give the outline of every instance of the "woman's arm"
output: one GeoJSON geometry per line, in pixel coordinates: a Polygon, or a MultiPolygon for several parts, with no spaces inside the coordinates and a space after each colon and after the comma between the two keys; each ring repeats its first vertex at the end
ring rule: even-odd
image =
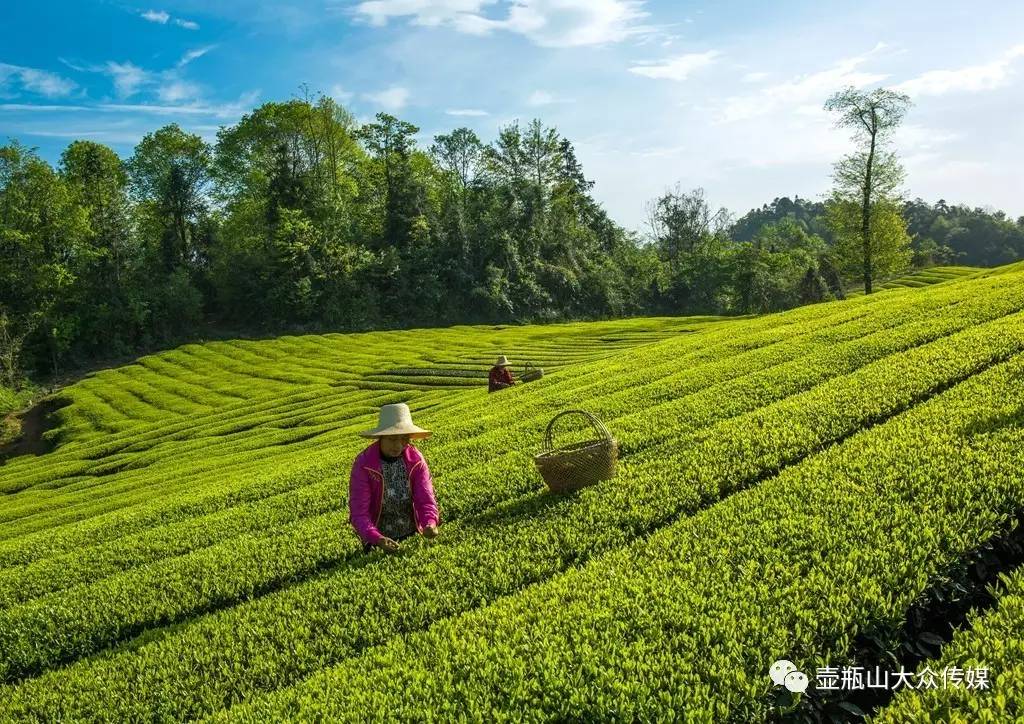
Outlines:
{"type": "Polygon", "coordinates": [[[349,496],[350,522],[360,539],[370,545],[378,545],[384,537],[375,526],[370,509],[370,486],[369,475],[358,459],[353,465],[350,477],[349,496]]]}
{"type": "Polygon", "coordinates": [[[412,476],[412,487],[413,503],[416,509],[416,516],[421,532],[425,529],[438,526],[440,522],[440,515],[432,485],[432,479],[426,462],[420,453],[420,461],[415,465],[412,476]]]}

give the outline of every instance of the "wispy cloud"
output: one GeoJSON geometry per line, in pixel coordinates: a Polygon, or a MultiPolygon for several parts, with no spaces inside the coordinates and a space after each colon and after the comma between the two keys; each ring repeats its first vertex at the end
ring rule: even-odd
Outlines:
{"type": "Polygon", "coordinates": [[[484,11],[498,5],[497,0],[368,0],[357,3],[352,12],[372,25],[383,26],[393,19],[410,18],[413,24],[430,27],[444,25],[466,34],[485,35],[495,31],[506,31],[525,36],[537,45],[549,47],[572,47],[613,43],[654,32],[654,28],[639,24],[649,14],[643,10],[644,0],[515,0],[503,16],[489,17],[484,11]]]}
{"type": "Polygon", "coordinates": [[[199,101],[203,92],[199,85],[182,77],[182,69],[191,62],[209,52],[215,45],[187,51],[173,68],[162,70],[150,70],[140,67],[129,61],[122,62],[108,61],[101,65],[81,66],[73,65],[67,61],[61,61],[80,72],[101,73],[111,78],[117,98],[123,101],[131,98],[144,91],[154,94],[163,103],[178,103],[184,101],[199,101]]]}
{"type": "Polygon", "coordinates": [[[399,86],[395,86],[378,92],[364,94],[363,98],[372,102],[386,110],[395,111],[401,110],[407,104],[410,94],[408,89],[399,86]]]}
{"type": "Polygon", "coordinates": [[[69,96],[77,89],[77,84],[72,81],[52,72],[34,68],[4,63],[0,63],[0,97],[11,97],[10,92],[17,94],[17,90],[42,95],[48,98],[57,98],[69,96]]]}
{"type": "Polygon", "coordinates": [[[152,74],[130,62],[119,63],[114,61],[109,61],[100,69],[112,78],[116,92],[119,98],[128,98],[137,93],[141,87],[152,80],[152,74]]]}
{"type": "Polygon", "coordinates": [[[236,104],[227,104],[219,106],[199,105],[147,104],[104,103],[86,106],[70,105],[0,104],[0,110],[5,111],[30,112],[34,111],[39,112],[134,112],[161,115],[205,115],[225,117],[244,111],[246,107],[236,104]]]}
{"type": "Polygon", "coordinates": [[[170,14],[164,11],[147,10],[141,14],[141,17],[148,21],[160,24],[166,24],[170,19],[170,14]]]}
{"type": "Polygon", "coordinates": [[[559,96],[544,90],[536,90],[531,93],[525,102],[530,106],[535,107],[546,106],[556,104],[562,104],[575,103],[577,99],[570,97],[559,96]]]}
{"type": "Polygon", "coordinates": [[[695,71],[711,65],[722,54],[718,51],[712,50],[702,53],[694,53],[678,56],[660,61],[640,63],[629,68],[630,73],[656,79],[664,79],[676,81],[684,81],[695,71]]]}
{"type": "Polygon", "coordinates": [[[895,132],[895,136],[901,148],[928,150],[932,149],[936,146],[945,144],[961,138],[961,134],[950,131],[910,123],[900,126],[895,132]]]}
{"type": "Polygon", "coordinates": [[[203,56],[215,48],[217,46],[211,45],[187,51],[177,63],[177,67],[181,68],[191,62],[203,56]]]}
{"type": "Polygon", "coordinates": [[[334,85],[330,90],[329,95],[335,100],[340,103],[346,103],[353,98],[353,93],[344,89],[341,85],[334,85]]]}
{"type": "Polygon", "coordinates": [[[549,105],[555,102],[555,97],[549,92],[540,90],[536,90],[531,94],[527,100],[527,104],[531,106],[540,106],[549,105]]]}
{"type": "Polygon", "coordinates": [[[43,112],[86,111],[94,109],[88,106],[70,105],[36,104],[14,103],[4,103],[0,105],[0,111],[25,112],[43,112]]]}
{"type": "Polygon", "coordinates": [[[67,105],[12,103],[0,104],[0,111],[17,112],[77,113],[88,112],[111,113],[133,113],[166,116],[210,116],[220,118],[237,118],[253,107],[262,93],[258,90],[253,90],[242,94],[234,102],[216,103],[207,103],[195,102],[182,104],[170,102],[164,103],[104,103],[67,105]]]}
{"type": "Polygon", "coordinates": [[[87,109],[103,112],[115,112],[119,113],[128,112],[166,116],[209,116],[221,118],[237,118],[250,109],[259,92],[250,92],[241,96],[236,102],[219,104],[175,104],[171,103],[161,104],[98,104],[87,109]]]}
{"type": "Polygon", "coordinates": [[[728,123],[757,117],[785,109],[803,108],[806,114],[818,114],[826,98],[837,89],[848,86],[862,87],[885,80],[889,75],[859,70],[871,57],[887,46],[880,43],[870,51],[861,55],[840,60],[832,67],[822,71],[797,76],[786,81],[764,87],[751,94],[731,97],[726,100],[720,112],[720,121],[728,123]]]}
{"type": "Polygon", "coordinates": [[[490,115],[487,111],[476,109],[449,109],[444,112],[449,116],[468,117],[480,117],[490,115]]]}
{"type": "Polygon", "coordinates": [[[392,18],[411,17],[416,25],[435,26],[457,19],[459,15],[478,15],[485,5],[495,5],[494,0],[368,0],[357,4],[353,10],[356,14],[376,26],[383,26],[392,18]]]}
{"type": "Polygon", "coordinates": [[[166,25],[173,20],[173,24],[179,27],[191,30],[199,30],[199,24],[191,20],[180,18],[174,18],[167,12],[163,10],[150,10],[140,13],[140,16],[147,21],[163,25],[166,25]]]}
{"type": "Polygon", "coordinates": [[[43,137],[66,138],[95,137],[105,135],[106,132],[101,130],[76,130],[64,131],[30,130],[22,131],[28,135],[43,137]]]}
{"type": "Polygon", "coordinates": [[[1024,44],[1012,47],[995,60],[989,63],[974,65],[952,70],[935,70],[926,72],[917,77],[899,84],[894,88],[912,96],[935,96],[958,92],[976,92],[993,90],[1009,85],[1015,73],[1014,62],[1024,56],[1024,44]]]}
{"type": "Polygon", "coordinates": [[[196,84],[178,79],[171,79],[159,85],[158,96],[161,102],[172,104],[199,98],[201,92],[199,88],[196,84]]]}

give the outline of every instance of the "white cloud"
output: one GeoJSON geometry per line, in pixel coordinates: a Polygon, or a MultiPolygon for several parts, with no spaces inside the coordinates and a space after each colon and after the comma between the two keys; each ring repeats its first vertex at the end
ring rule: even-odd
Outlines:
{"type": "Polygon", "coordinates": [[[428,26],[435,26],[451,21],[464,14],[477,15],[485,5],[494,4],[495,0],[369,0],[358,4],[353,11],[362,16],[372,24],[378,26],[384,25],[392,18],[412,16],[414,24],[428,26]]]}
{"type": "Polygon", "coordinates": [[[494,20],[478,15],[467,13],[460,13],[451,18],[451,24],[458,32],[471,35],[483,36],[488,34],[493,31],[502,29],[504,25],[503,21],[494,20]]]}
{"type": "Polygon", "coordinates": [[[232,107],[247,110],[252,107],[259,98],[261,94],[260,90],[256,89],[242,93],[232,107]]]}
{"type": "Polygon", "coordinates": [[[525,36],[536,44],[547,47],[571,47],[612,43],[652,32],[653,28],[637,24],[649,14],[643,10],[644,0],[513,0],[504,17],[488,17],[483,11],[498,4],[496,0],[365,0],[354,7],[356,15],[377,26],[384,25],[392,19],[409,17],[414,24],[429,27],[447,25],[462,33],[480,35],[502,30],[525,36]]]}
{"type": "Polygon", "coordinates": [[[237,118],[250,109],[254,100],[252,93],[242,95],[237,102],[214,105],[187,104],[179,105],[171,103],[165,104],[99,104],[89,109],[103,112],[128,112],[167,116],[183,115],[190,116],[211,116],[219,118],[237,118]]]}
{"type": "Polygon", "coordinates": [[[374,93],[368,93],[363,95],[364,98],[384,108],[385,110],[396,111],[400,110],[407,104],[409,96],[409,90],[403,87],[396,86],[374,93]]]}
{"type": "Polygon", "coordinates": [[[92,137],[104,135],[106,131],[89,130],[53,131],[39,130],[27,130],[23,132],[29,135],[42,137],[69,138],[92,137]]]}
{"type": "Polygon", "coordinates": [[[177,63],[177,67],[182,67],[210,52],[215,46],[211,45],[187,51],[177,63]]]}
{"type": "Polygon", "coordinates": [[[818,115],[818,111],[811,112],[812,107],[820,108],[828,97],[838,89],[848,86],[861,87],[880,82],[887,78],[887,74],[873,73],[857,70],[874,54],[886,46],[878,44],[874,49],[862,55],[841,60],[831,68],[817,72],[798,76],[786,81],[765,87],[751,94],[731,97],[726,100],[720,113],[720,121],[728,123],[757,117],[775,112],[781,109],[789,110],[800,107],[803,114],[818,115]]]}
{"type": "Polygon", "coordinates": [[[161,71],[150,71],[139,67],[130,62],[119,63],[114,61],[109,61],[102,66],[91,67],[85,70],[104,73],[113,79],[117,97],[122,100],[130,99],[144,89],[154,90],[159,101],[171,104],[187,101],[198,101],[202,92],[198,85],[181,77],[180,70],[190,62],[210,51],[214,46],[187,51],[173,68],[161,71]]]}
{"type": "Polygon", "coordinates": [[[141,14],[141,17],[151,22],[162,24],[166,24],[170,19],[170,15],[164,11],[159,11],[149,10],[141,14]]]}
{"type": "Polygon", "coordinates": [[[529,106],[536,107],[558,104],[568,104],[577,102],[575,98],[569,97],[557,96],[545,90],[534,90],[526,100],[526,102],[529,106]]]}
{"type": "Polygon", "coordinates": [[[151,73],[129,62],[121,63],[109,61],[102,68],[102,72],[112,77],[118,98],[127,98],[133,95],[145,84],[151,81],[151,73]]]}
{"type": "Polygon", "coordinates": [[[223,107],[216,107],[193,105],[130,104],[100,104],[95,106],[95,110],[106,112],[138,112],[165,115],[181,114],[188,115],[223,115],[223,107]]]}
{"type": "Polygon", "coordinates": [[[899,84],[894,88],[912,96],[941,95],[956,92],[978,92],[996,89],[1008,85],[1014,73],[1013,65],[1015,60],[1024,56],[1024,45],[1018,45],[1009,49],[997,60],[984,64],[969,66],[954,70],[935,70],[926,72],[919,76],[899,84]]]}
{"type": "Polygon", "coordinates": [[[345,103],[352,99],[353,93],[345,90],[342,86],[335,84],[330,90],[329,95],[335,100],[340,103],[345,103]]]}
{"type": "Polygon", "coordinates": [[[506,24],[509,30],[523,34],[539,45],[551,47],[573,47],[618,42],[634,36],[650,32],[652,28],[637,25],[638,21],[648,15],[642,9],[643,3],[629,0],[519,0],[512,5],[506,24]]]}
{"type": "Polygon", "coordinates": [[[210,116],[229,119],[236,118],[251,109],[261,94],[258,89],[241,94],[236,101],[217,104],[204,104],[197,102],[185,104],[166,103],[160,104],[101,103],[88,105],[16,104],[0,104],[0,111],[23,112],[71,112],[136,113],[169,116],[179,115],[186,116],[210,116]]]}
{"type": "Polygon", "coordinates": [[[20,85],[21,90],[42,95],[49,98],[67,97],[77,88],[77,84],[72,81],[52,72],[34,68],[0,63],[0,97],[7,96],[7,87],[13,79],[20,85]]]}
{"type": "MultiPolygon", "coordinates": [[[[166,11],[148,10],[140,14],[145,20],[163,25],[165,25],[172,20],[172,16],[166,11]]],[[[199,24],[190,20],[179,18],[173,18],[173,24],[179,27],[191,30],[199,30],[199,24]]]]}
{"type": "Polygon", "coordinates": [[[538,106],[549,105],[555,102],[554,96],[550,93],[545,91],[537,90],[532,93],[527,100],[528,105],[533,106],[538,106]]]}
{"type": "Polygon", "coordinates": [[[948,143],[961,138],[960,134],[954,132],[907,123],[897,128],[894,134],[895,141],[900,148],[911,150],[930,151],[936,146],[948,143]]]}
{"type": "Polygon", "coordinates": [[[477,117],[490,115],[487,111],[476,109],[450,109],[445,111],[446,114],[451,116],[470,117],[477,117]]]}
{"type": "Polygon", "coordinates": [[[19,112],[25,111],[34,112],[76,111],[82,111],[91,110],[88,106],[68,105],[25,104],[10,103],[0,104],[0,110],[19,112]]]}
{"type": "Polygon", "coordinates": [[[719,51],[712,50],[702,53],[693,53],[683,55],[657,62],[642,63],[634,66],[628,70],[632,73],[655,79],[666,79],[676,81],[684,81],[695,71],[713,64],[716,58],[720,55],[719,51]]]}
{"type": "Polygon", "coordinates": [[[197,99],[200,95],[200,91],[197,85],[189,82],[178,79],[169,79],[162,84],[158,90],[158,96],[161,102],[171,104],[183,101],[197,99]]]}
{"type": "Polygon", "coordinates": [[[741,81],[745,83],[756,83],[768,78],[770,74],[766,72],[749,72],[742,77],[741,81]]]}

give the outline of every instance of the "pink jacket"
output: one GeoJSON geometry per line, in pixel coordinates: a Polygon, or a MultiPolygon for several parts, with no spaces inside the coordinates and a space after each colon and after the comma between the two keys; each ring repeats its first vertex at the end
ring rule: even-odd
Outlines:
{"type": "MultiPolygon", "coordinates": [[[[376,527],[381,511],[383,495],[383,480],[380,444],[376,441],[355,458],[351,472],[349,494],[350,523],[364,543],[374,545],[384,537],[376,527]]],[[[420,533],[428,525],[438,525],[440,520],[428,467],[422,453],[412,445],[407,445],[402,454],[408,474],[416,528],[420,533]]]]}

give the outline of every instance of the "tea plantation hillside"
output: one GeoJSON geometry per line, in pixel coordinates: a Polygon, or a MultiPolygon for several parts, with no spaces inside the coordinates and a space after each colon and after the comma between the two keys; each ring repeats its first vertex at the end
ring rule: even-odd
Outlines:
{"type": "MultiPolygon", "coordinates": [[[[988,274],[991,270],[977,267],[961,266],[936,266],[915,271],[899,277],[882,282],[875,287],[876,291],[907,288],[918,288],[940,283],[968,278],[988,274]]],[[[849,292],[849,296],[858,296],[863,294],[863,287],[855,287],[849,292]]]]}
{"type": "MultiPolygon", "coordinates": [[[[0,721],[592,720],[762,721],[827,713],[855,719],[867,701],[884,721],[1009,721],[1024,714],[1024,572],[1014,554],[1024,500],[1024,271],[1018,267],[753,318],[667,318],[507,328],[469,327],[194,344],[95,374],[64,390],[46,454],[11,457],[0,469],[0,721]],[[410,542],[397,556],[365,555],[347,523],[347,473],[381,404],[408,401],[417,423],[435,432],[421,447],[431,467],[443,522],[438,540],[410,542]],[[906,691],[871,701],[816,690],[790,697],[771,682],[768,667],[785,658],[807,673],[825,666],[988,667],[990,687],[976,690],[906,691]],[[549,495],[531,462],[553,414],[579,407],[600,416],[621,443],[618,476],[573,495],[549,495]],[[488,396],[485,371],[499,353],[544,368],[543,379],[488,396]],[[993,580],[988,602],[951,638],[933,625],[993,580]]],[[[573,441],[588,432],[578,428],[557,441],[573,441]]]]}

